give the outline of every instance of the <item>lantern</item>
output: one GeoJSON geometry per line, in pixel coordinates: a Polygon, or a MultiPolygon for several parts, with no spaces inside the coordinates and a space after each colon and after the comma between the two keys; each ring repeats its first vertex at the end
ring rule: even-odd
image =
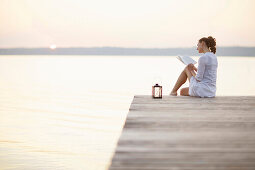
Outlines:
{"type": "Polygon", "coordinates": [[[156,83],[153,87],[152,85],[152,97],[155,98],[162,98],[162,86],[161,86],[157,84],[156,83]]]}

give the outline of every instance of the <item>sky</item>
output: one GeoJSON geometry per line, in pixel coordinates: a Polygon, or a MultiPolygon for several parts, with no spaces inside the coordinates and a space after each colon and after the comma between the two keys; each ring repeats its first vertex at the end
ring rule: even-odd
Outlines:
{"type": "Polygon", "coordinates": [[[217,39],[217,46],[255,46],[255,0],[124,0],[20,0],[0,0],[0,48],[29,47],[49,47],[53,45],[57,47],[128,47],[151,48],[191,47],[196,46],[198,40],[202,37],[211,35],[217,39]]]}

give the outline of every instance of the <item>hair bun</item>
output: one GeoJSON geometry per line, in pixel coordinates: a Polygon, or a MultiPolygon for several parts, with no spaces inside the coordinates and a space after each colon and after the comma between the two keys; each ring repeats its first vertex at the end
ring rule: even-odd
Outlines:
{"type": "Polygon", "coordinates": [[[215,47],[216,45],[216,39],[211,36],[209,36],[208,39],[210,43],[210,47],[215,47]]]}

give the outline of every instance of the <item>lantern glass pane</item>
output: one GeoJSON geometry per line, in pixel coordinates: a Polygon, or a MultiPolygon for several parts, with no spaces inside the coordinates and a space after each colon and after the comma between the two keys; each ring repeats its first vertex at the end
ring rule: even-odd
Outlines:
{"type": "Polygon", "coordinates": [[[160,97],[160,92],[161,94],[160,89],[159,87],[155,87],[154,90],[154,97],[160,97]]]}

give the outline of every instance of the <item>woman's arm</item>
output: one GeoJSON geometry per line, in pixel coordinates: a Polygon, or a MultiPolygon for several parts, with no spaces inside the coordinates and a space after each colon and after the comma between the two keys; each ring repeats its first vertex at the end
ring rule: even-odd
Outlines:
{"type": "Polygon", "coordinates": [[[198,61],[197,75],[195,77],[197,81],[201,81],[203,79],[204,71],[205,71],[206,59],[205,57],[200,57],[198,61]]]}

